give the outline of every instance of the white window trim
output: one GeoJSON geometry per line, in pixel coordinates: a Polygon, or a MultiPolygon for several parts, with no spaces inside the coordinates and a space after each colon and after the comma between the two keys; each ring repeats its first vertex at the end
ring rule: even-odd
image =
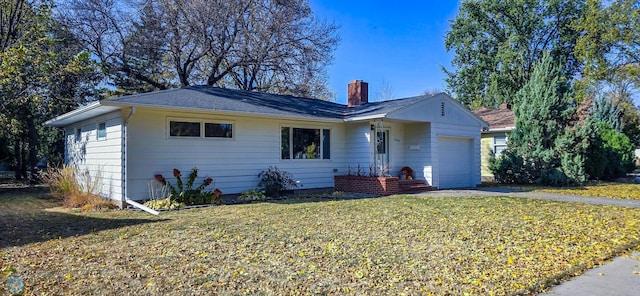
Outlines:
{"type": "Polygon", "coordinates": [[[235,121],[231,120],[221,120],[209,119],[195,118],[167,117],[165,126],[166,132],[166,138],[169,139],[192,140],[197,139],[215,140],[222,141],[230,141],[235,140],[236,134],[236,126],[235,121]],[[170,121],[183,122],[187,122],[200,123],[200,137],[192,137],[170,136],[170,121]],[[221,137],[205,137],[205,123],[218,124],[228,124],[232,125],[232,133],[231,138],[221,137]]]}
{"type": "Polygon", "coordinates": [[[503,150],[507,148],[508,146],[508,135],[506,134],[502,134],[498,135],[495,135],[491,138],[493,138],[493,152],[495,156],[498,156],[497,152],[496,147],[504,147],[504,149],[503,150]],[[505,140],[505,144],[496,144],[496,137],[498,136],[504,136],[505,140]]]}
{"type": "Polygon", "coordinates": [[[279,131],[280,146],[279,153],[280,157],[279,158],[281,162],[297,161],[308,162],[329,162],[333,160],[334,141],[332,140],[334,136],[334,132],[333,128],[329,127],[310,126],[304,125],[281,124],[279,131]],[[320,157],[313,159],[298,159],[293,157],[292,145],[290,144],[290,159],[282,159],[282,142],[281,138],[282,128],[290,128],[289,138],[289,142],[292,143],[293,141],[293,128],[308,129],[320,129],[320,157]],[[329,159],[323,159],[324,152],[324,148],[322,142],[323,130],[329,130],[330,132],[329,159]]]}

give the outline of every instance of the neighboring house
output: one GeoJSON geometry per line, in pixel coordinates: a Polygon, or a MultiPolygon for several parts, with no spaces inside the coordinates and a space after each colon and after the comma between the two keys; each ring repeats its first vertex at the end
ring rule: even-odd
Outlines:
{"type": "Polygon", "coordinates": [[[486,122],[490,126],[487,128],[483,128],[482,132],[481,147],[481,171],[482,181],[494,181],[494,176],[489,167],[489,162],[491,155],[499,155],[507,146],[507,141],[511,132],[515,127],[515,119],[514,114],[509,105],[505,104],[502,104],[499,109],[482,107],[472,112],[486,122]]]}
{"type": "Polygon", "coordinates": [[[480,130],[487,124],[444,93],[431,96],[421,96],[381,102],[368,102],[368,86],[366,82],[354,81],[349,85],[348,105],[313,99],[202,86],[194,86],[127,96],[95,102],[47,121],[45,125],[64,128],[66,132],[66,163],[76,166],[81,174],[101,177],[100,193],[104,196],[124,203],[126,199],[141,200],[149,198],[149,185],[155,174],[163,174],[173,185],[172,169],[179,168],[185,176],[193,166],[200,170],[200,177],[213,177],[217,188],[228,194],[236,194],[257,187],[259,173],[272,165],[290,172],[304,189],[334,187],[334,175],[345,175],[359,165],[363,174],[369,174],[369,168],[381,168],[396,177],[403,166],[413,167],[416,177],[437,188],[470,187],[480,183],[480,130]]]}

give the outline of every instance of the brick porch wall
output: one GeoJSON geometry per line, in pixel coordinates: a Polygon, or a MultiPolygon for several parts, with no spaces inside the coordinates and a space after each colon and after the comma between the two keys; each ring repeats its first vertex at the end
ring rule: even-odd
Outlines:
{"type": "Polygon", "coordinates": [[[339,191],[364,193],[380,195],[391,195],[400,193],[399,186],[399,178],[395,177],[380,177],[358,176],[348,176],[334,176],[335,190],[339,191]]]}

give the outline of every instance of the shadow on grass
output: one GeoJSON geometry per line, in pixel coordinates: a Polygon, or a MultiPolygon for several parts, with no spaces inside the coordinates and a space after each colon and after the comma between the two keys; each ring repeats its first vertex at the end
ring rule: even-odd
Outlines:
{"type": "Polygon", "coordinates": [[[167,219],[113,219],[99,218],[62,212],[46,211],[47,206],[55,206],[56,202],[43,196],[42,190],[27,188],[23,190],[14,189],[7,191],[0,192],[0,229],[0,248],[18,246],[55,239],[89,234],[101,231],[129,226],[166,221],[167,219]]]}

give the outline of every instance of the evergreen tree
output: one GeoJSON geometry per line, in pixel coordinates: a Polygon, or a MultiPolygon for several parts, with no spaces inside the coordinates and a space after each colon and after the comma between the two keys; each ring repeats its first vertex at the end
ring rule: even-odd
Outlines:
{"type": "Polygon", "coordinates": [[[509,146],[495,162],[494,167],[498,181],[513,183],[545,183],[558,184],[567,182],[567,178],[561,169],[561,156],[556,147],[556,140],[561,136],[573,113],[572,102],[570,95],[570,86],[563,75],[563,71],[560,62],[553,59],[549,53],[545,53],[540,61],[535,65],[530,79],[516,95],[514,113],[516,119],[515,128],[509,139],[509,146]]]}

